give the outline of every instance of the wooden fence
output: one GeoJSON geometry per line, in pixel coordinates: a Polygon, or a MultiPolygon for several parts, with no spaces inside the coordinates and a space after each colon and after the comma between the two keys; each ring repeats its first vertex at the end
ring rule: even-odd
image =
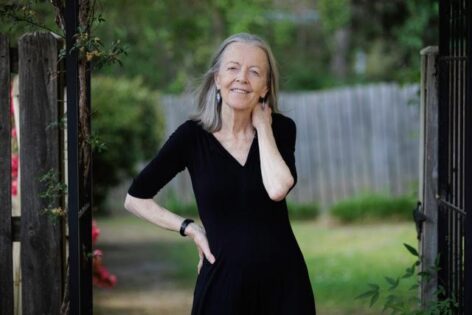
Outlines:
{"type": "MultiPolygon", "coordinates": [[[[419,89],[418,85],[400,86],[396,84],[372,84],[317,92],[295,93],[282,93],[280,97],[280,109],[283,114],[292,118],[297,124],[296,161],[298,173],[298,183],[289,196],[290,199],[299,202],[315,202],[325,209],[337,201],[357,194],[375,192],[397,195],[416,193],[418,181],[419,89]]],[[[165,110],[167,136],[194,111],[193,97],[189,95],[181,96],[162,96],[161,102],[165,110]]],[[[190,201],[193,197],[192,188],[188,173],[184,172],[163,190],[162,197],[163,201],[171,190],[185,200],[190,201]]]]}
{"type": "Polygon", "coordinates": [[[59,42],[51,35],[46,33],[30,33],[19,38],[17,48],[11,48],[8,39],[0,33],[0,218],[0,315],[25,314],[60,314],[60,310],[64,288],[66,245],[63,221],[61,217],[52,219],[44,213],[44,209],[62,206],[60,198],[45,198],[40,196],[49,188],[48,183],[40,180],[42,176],[51,171],[60,175],[64,173],[61,166],[63,160],[61,142],[62,133],[58,123],[63,113],[61,101],[63,88],[58,59],[59,42]],[[12,72],[18,72],[19,82],[19,121],[16,121],[21,141],[19,148],[21,184],[19,188],[21,209],[12,209],[11,184],[11,156],[10,93],[12,72]],[[21,293],[14,294],[13,269],[21,267],[21,279],[15,279],[15,283],[21,282],[21,293]],[[14,245],[20,245],[20,262],[13,258],[12,252],[14,245]]]}

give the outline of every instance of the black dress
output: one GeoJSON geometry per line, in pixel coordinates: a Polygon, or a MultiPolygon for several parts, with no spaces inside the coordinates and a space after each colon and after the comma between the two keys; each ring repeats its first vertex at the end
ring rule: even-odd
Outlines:
{"type": "MultiPolygon", "coordinates": [[[[205,258],[195,286],[192,311],[192,315],[316,315],[314,298],[306,265],[290,224],[285,199],[277,202],[270,199],[264,187],[262,180],[257,134],[252,143],[245,165],[241,165],[221,144],[212,134],[206,131],[195,121],[187,120],[170,136],[157,155],[141,172],[134,180],[127,193],[138,198],[151,198],[179,172],[187,168],[190,174],[200,217],[205,228],[211,251],[217,260],[212,264],[205,258]]],[[[296,181],[297,177],[294,158],[296,131],[296,124],[289,118],[277,113],[272,113],[272,127],[278,149],[296,181]]]]}

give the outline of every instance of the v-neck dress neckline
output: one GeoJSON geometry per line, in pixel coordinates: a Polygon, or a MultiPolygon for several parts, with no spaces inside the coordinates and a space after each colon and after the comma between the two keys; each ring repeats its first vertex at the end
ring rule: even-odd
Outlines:
{"type": "Polygon", "coordinates": [[[257,141],[257,129],[256,131],[246,157],[245,162],[246,163],[242,164],[230,153],[216,137],[213,133],[203,130],[214,140],[212,141],[216,142],[216,146],[231,160],[237,164],[240,168],[246,168],[250,161],[251,156],[255,145],[257,141]]]}

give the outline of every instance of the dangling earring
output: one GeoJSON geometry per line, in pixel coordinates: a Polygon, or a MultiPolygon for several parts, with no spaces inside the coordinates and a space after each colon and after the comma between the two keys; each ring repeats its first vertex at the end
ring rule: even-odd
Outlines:
{"type": "Polygon", "coordinates": [[[217,105],[220,105],[221,103],[221,98],[220,89],[217,89],[216,96],[216,101],[217,105]]]}

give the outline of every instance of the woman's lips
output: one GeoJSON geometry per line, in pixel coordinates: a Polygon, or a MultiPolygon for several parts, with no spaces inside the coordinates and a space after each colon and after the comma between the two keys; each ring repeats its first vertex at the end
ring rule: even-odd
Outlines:
{"type": "Polygon", "coordinates": [[[237,88],[234,88],[230,89],[230,91],[235,93],[242,94],[248,94],[249,92],[249,91],[242,89],[237,88]]]}

